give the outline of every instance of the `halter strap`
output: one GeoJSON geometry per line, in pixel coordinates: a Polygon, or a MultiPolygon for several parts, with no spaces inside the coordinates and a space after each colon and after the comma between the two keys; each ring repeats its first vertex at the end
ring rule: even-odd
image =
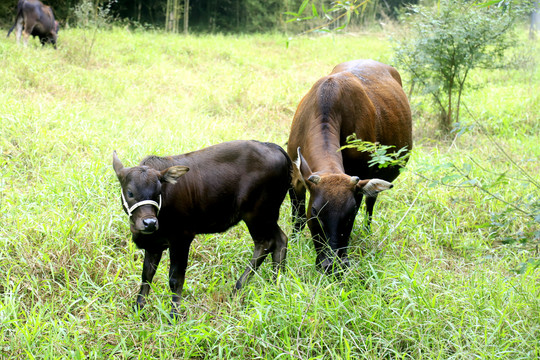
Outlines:
{"type": "Polygon", "coordinates": [[[123,203],[123,205],[129,217],[131,217],[134,210],[139,207],[145,205],[151,205],[156,206],[157,210],[158,215],[161,207],[162,199],[161,194],[159,196],[159,204],[156,202],[152,200],[145,200],[138,202],[131,207],[130,208],[125,198],[122,189],[121,191],[121,195],[123,203]]]}

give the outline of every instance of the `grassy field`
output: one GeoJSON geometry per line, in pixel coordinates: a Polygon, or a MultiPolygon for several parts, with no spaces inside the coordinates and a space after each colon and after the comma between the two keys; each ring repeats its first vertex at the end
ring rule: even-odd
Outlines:
{"type": "MultiPolygon", "coordinates": [[[[384,34],[376,33],[294,40],[287,49],[282,35],[224,36],[178,36],[117,30],[96,33],[73,29],[60,32],[58,50],[37,47],[37,40],[26,49],[15,44],[14,38],[0,38],[0,357],[19,359],[172,359],[530,359],[540,357],[540,269],[529,265],[540,259],[533,234],[538,225],[529,216],[539,201],[540,143],[540,81],[538,43],[526,41],[514,54],[516,67],[493,71],[476,71],[471,75],[474,86],[463,99],[471,114],[464,110],[460,136],[443,138],[437,133],[426,97],[412,95],[415,148],[406,172],[395,181],[396,186],[379,197],[372,232],[366,239],[360,233],[361,212],[351,238],[351,268],[341,280],[323,276],[314,269],[315,255],[308,232],[290,241],[286,272],[274,284],[268,262],[238,297],[231,297],[231,289],[251,256],[252,242],[243,223],[223,234],[199,236],[192,245],[183,300],[184,320],[173,326],[169,325],[168,254],[161,263],[142,317],[130,310],[139,286],[143,254],[130,240],[128,220],[120,206],[119,185],[112,169],[112,153],[115,149],[126,166],[136,165],[146,154],[174,155],[232,139],[256,139],[285,145],[292,116],[300,99],[317,79],[341,62],[364,57],[390,63],[393,51],[384,34]],[[476,182],[455,176],[458,169],[476,182]]],[[[284,201],[280,223],[286,234],[291,235],[290,201],[284,201]]]]}

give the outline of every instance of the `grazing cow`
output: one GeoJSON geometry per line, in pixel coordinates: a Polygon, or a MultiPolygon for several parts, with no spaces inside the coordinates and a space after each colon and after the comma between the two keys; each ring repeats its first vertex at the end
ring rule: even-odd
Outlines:
{"type": "Polygon", "coordinates": [[[139,167],[124,168],[117,155],[113,152],[113,167],[120,183],[123,208],[129,216],[132,239],[138,247],[145,250],[145,255],[142,274],[142,285],[135,305],[138,309],[143,307],[163,251],[169,247],[170,263],[169,285],[173,294],[171,316],[177,316],[184,282],[190,244],[196,234],[219,233],[225,231],[243,219],[255,243],[253,256],[245,271],[236,283],[235,290],[239,290],[270,252],[277,273],[286,258],[287,238],[277,223],[280,207],[291,184],[292,163],[286,152],[278,145],[253,141],[231,141],[186,154],[168,157],[149,156],[142,160],[139,167]]]}
{"type": "Polygon", "coordinates": [[[364,195],[366,196],[367,224],[369,229],[374,206],[378,193],[392,187],[391,182],[400,174],[399,166],[380,168],[369,166],[370,154],[352,149],[340,150],[349,135],[355,133],[360,140],[393,146],[398,150],[404,147],[412,149],[412,132],[411,113],[407,98],[402,88],[400,75],[393,67],[371,60],[357,60],[336,65],[331,74],[317,81],[301,101],[294,116],[287,150],[296,165],[293,174],[293,183],[290,192],[295,230],[300,232],[306,221],[305,190],[309,190],[310,196],[307,212],[307,223],[310,229],[317,254],[316,265],[326,272],[337,271],[340,267],[334,267],[334,260],[338,259],[337,264],[348,265],[347,248],[355,217],[364,195]]]}
{"type": "Polygon", "coordinates": [[[38,0],[19,0],[17,8],[17,14],[15,22],[11,29],[8,32],[7,36],[9,36],[16,27],[16,33],[17,43],[20,42],[21,33],[22,33],[25,46],[28,44],[28,36],[39,37],[41,44],[51,43],[56,50],[57,35],[59,30],[59,23],[55,19],[51,7],[44,5],[38,0]]]}

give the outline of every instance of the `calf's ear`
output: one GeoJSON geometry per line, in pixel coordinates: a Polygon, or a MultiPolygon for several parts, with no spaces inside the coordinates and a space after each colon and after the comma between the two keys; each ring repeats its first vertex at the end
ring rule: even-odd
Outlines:
{"type": "Polygon", "coordinates": [[[362,180],[357,183],[356,187],[357,191],[358,191],[365,195],[369,197],[376,197],[378,193],[383,192],[381,191],[387,190],[393,187],[393,184],[384,180],[375,178],[375,179],[366,180],[362,180]]]}
{"type": "Polygon", "coordinates": [[[118,178],[119,176],[120,178],[121,171],[124,167],[117,155],[115,150],[114,152],[113,150],[113,167],[118,178]]]}
{"type": "Polygon", "coordinates": [[[160,176],[160,180],[163,182],[167,182],[173,184],[175,184],[178,178],[182,176],[189,171],[189,168],[185,166],[173,166],[161,171],[160,176]]]}

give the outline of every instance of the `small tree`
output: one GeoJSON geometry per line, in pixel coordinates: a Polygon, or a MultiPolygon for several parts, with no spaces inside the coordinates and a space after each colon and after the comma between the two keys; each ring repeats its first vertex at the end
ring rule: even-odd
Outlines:
{"type": "Polygon", "coordinates": [[[410,23],[411,33],[400,39],[395,39],[395,61],[399,69],[409,73],[413,82],[427,94],[431,95],[440,113],[440,129],[447,134],[451,130],[453,122],[459,122],[460,101],[470,71],[475,68],[493,68],[498,67],[505,51],[510,45],[511,32],[517,12],[508,8],[504,11],[497,7],[478,6],[473,2],[465,0],[441,0],[433,6],[412,6],[406,15],[410,23]]]}

